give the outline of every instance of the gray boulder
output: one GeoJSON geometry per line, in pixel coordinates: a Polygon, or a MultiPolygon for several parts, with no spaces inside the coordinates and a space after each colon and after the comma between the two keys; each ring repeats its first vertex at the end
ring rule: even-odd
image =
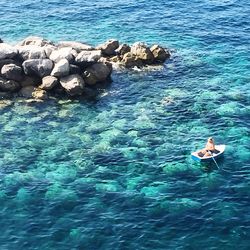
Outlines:
{"type": "Polygon", "coordinates": [[[121,44],[115,51],[118,55],[123,55],[131,51],[131,49],[129,45],[125,44],[121,44]]]}
{"type": "Polygon", "coordinates": [[[19,56],[20,56],[22,60],[35,59],[46,59],[47,57],[46,53],[44,48],[36,45],[26,45],[22,46],[18,46],[15,48],[17,48],[19,52],[19,56]]]}
{"type": "Polygon", "coordinates": [[[50,41],[40,37],[32,36],[30,36],[26,38],[17,45],[23,46],[26,45],[34,45],[42,47],[43,46],[48,45],[52,45],[54,44],[50,41]]]}
{"type": "Polygon", "coordinates": [[[49,58],[51,58],[49,59],[55,62],[59,62],[62,59],[66,59],[70,62],[73,62],[75,58],[77,55],[77,54],[76,50],[73,49],[69,47],[64,47],[66,48],[61,48],[57,50],[52,51],[52,53],[51,53],[49,58]]]}
{"type": "Polygon", "coordinates": [[[103,44],[100,45],[96,48],[102,50],[103,54],[109,56],[115,55],[115,51],[119,46],[119,41],[115,40],[109,40],[107,41],[103,44]]]}
{"type": "Polygon", "coordinates": [[[130,52],[129,52],[125,54],[124,54],[123,58],[121,62],[124,66],[128,68],[133,67],[142,67],[143,65],[143,63],[141,59],[135,55],[130,52]]]}
{"type": "Polygon", "coordinates": [[[7,79],[11,80],[20,81],[22,80],[24,76],[23,73],[22,68],[18,66],[15,64],[7,64],[2,67],[1,72],[2,76],[3,76],[7,79]]]}
{"type": "Polygon", "coordinates": [[[76,65],[72,64],[70,64],[70,70],[69,74],[79,74],[79,76],[82,72],[81,68],[76,65]]]}
{"type": "Polygon", "coordinates": [[[90,51],[83,51],[80,53],[78,55],[75,60],[75,62],[81,65],[89,64],[90,63],[94,63],[98,61],[101,57],[102,53],[101,50],[94,50],[90,51]]]}
{"type": "Polygon", "coordinates": [[[46,53],[47,58],[49,58],[52,52],[59,49],[57,48],[59,47],[57,47],[53,45],[46,45],[42,48],[45,50],[45,55],[46,53]]]}
{"type": "Polygon", "coordinates": [[[92,46],[78,42],[70,41],[62,41],[58,43],[58,47],[60,48],[69,47],[77,51],[78,53],[84,50],[94,50],[94,48],[92,46]]]}
{"type": "Polygon", "coordinates": [[[110,75],[112,71],[112,65],[107,63],[102,63],[98,62],[87,68],[86,69],[83,74],[84,80],[88,85],[95,85],[96,83],[105,81],[110,75]]]}
{"type": "Polygon", "coordinates": [[[150,49],[144,43],[136,42],[138,43],[134,43],[131,47],[131,53],[137,57],[142,60],[146,63],[152,63],[154,60],[154,56],[150,49]]]}
{"type": "Polygon", "coordinates": [[[41,77],[41,78],[50,74],[53,68],[53,62],[49,59],[31,59],[24,61],[23,64],[22,63],[23,69],[26,75],[33,75],[41,77]]]}
{"type": "Polygon", "coordinates": [[[20,84],[17,82],[13,80],[8,80],[0,77],[0,90],[3,91],[9,92],[13,92],[17,91],[20,87],[20,84]]]}
{"type": "Polygon", "coordinates": [[[46,90],[50,90],[54,88],[58,83],[58,79],[56,77],[52,76],[47,76],[43,78],[42,81],[42,85],[39,86],[40,89],[46,90]]]}
{"type": "Polygon", "coordinates": [[[159,63],[163,63],[164,62],[169,58],[170,58],[170,54],[169,51],[166,50],[162,47],[158,45],[153,45],[150,49],[153,54],[154,58],[154,61],[159,63]]]}
{"type": "Polygon", "coordinates": [[[67,59],[61,59],[59,62],[55,63],[54,67],[51,73],[52,76],[58,77],[67,76],[69,73],[70,68],[69,63],[67,59]]]}
{"type": "Polygon", "coordinates": [[[81,95],[83,92],[85,84],[83,79],[80,75],[74,74],[75,75],[70,75],[62,78],[61,77],[60,82],[62,86],[66,91],[68,94],[72,96],[81,95]]]}
{"type": "Polygon", "coordinates": [[[0,60],[3,59],[9,59],[13,58],[18,54],[18,50],[14,47],[8,44],[4,43],[0,43],[0,60]]]}

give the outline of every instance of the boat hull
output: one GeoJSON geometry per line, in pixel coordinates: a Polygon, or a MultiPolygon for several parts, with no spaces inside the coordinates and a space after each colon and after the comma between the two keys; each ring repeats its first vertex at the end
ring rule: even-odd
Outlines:
{"type": "Polygon", "coordinates": [[[200,157],[198,154],[198,153],[200,150],[197,151],[192,153],[191,156],[193,160],[200,162],[208,162],[213,161],[213,157],[215,160],[221,158],[223,156],[225,149],[226,146],[224,145],[216,145],[215,147],[219,152],[219,153],[212,155],[214,156],[204,157],[200,157]]]}

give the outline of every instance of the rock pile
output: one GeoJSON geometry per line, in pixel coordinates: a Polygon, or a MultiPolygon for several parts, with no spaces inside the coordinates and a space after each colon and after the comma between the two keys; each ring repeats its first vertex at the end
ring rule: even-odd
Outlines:
{"type": "Polygon", "coordinates": [[[111,76],[113,64],[128,68],[137,66],[140,67],[151,64],[162,63],[171,56],[169,52],[158,45],[154,45],[150,48],[142,43],[136,43],[131,46],[125,44],[121,44],[116,40],[110,40],[105,43],[94,48],[94,47],[79,42],[69,41],[62,41],[56,44],[40,37],[29,37],[14,46],[4,43],[0,38],[0,95],[4,92],[15,93],[19,96],[30,98],[46,99],[48,96],[48,92],[55,93],[66,93],[70,96],[74,96],[81,95],[85,92],[87,92],[97,84],[107,81],[111,76]]]}

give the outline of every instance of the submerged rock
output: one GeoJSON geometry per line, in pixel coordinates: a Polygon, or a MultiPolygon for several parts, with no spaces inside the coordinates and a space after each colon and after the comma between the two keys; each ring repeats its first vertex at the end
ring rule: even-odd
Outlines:
{"type": "Polygon", "coordinates": [[[20,81],[22,80],[24,76],[23,73],[22,68],[15,64],[7,64],[2,67],[1,72],[2,76],[3,76],[7,79],[11,80],[20,81]]]}
{"type": "Polygon", "coordinates": [[[49,59],[31,59],[24,61],[22,65],[25,73],[27,75],[35,75],[41,77],[41,78],[45,76],[50,75],[51,72],[53,67],[53,62],[49,59]]]}
{"type": "Polygon", "coordinates": [[[61,77],[60,82],[62,86],[66,91],[69,95],[73,96],[77,95],[81,95],[83,92],[85,84],[83,79],[80,75],[74,74],[75,75],[70,75],[62,78],[61,77]]]}

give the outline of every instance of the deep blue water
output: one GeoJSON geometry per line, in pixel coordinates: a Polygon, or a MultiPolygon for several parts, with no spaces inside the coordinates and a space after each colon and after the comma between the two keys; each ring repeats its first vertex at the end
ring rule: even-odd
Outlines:
{"type": "Polygon", "coordinates": [[[128,43],[143,41],[149,44],[158,43],[171,49],[172,57],[163,67],[152,70],[134,71],[114,71],[111,85],[103,89],[99,97],[93,101],[68,100],[51,101],[41,104],[28,104],[21,100],[5,105],[0,104],[0,227],[0,249],[183,249],[249,249],[250,243],[250,175],[250,143],[249,134],[250,112],[250,16],[250,3],[246,0],[141,1],[121,0],[102,1],[59,0],[47,1],[0,1],[0,38],[12,44],[30,35],[37,35],[53,40],[77,40],[96,45],[110,38],[115,38],[128,43]],[[228,144],[224,158],[218,162],[220,170],[212,163],[207,166],[201,166],[191,160],[190,153],[203,146],[208,136],[213,136],[218,144],[228,144]]]}

